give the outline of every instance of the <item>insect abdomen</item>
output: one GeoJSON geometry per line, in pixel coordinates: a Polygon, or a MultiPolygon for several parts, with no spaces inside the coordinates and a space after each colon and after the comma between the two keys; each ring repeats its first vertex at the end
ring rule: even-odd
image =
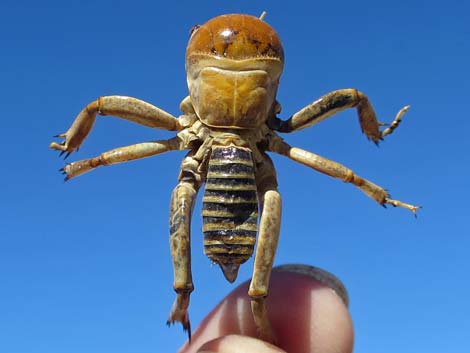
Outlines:
{"type": "Polygon", "coordinates": [[[212,147],[211,156],[209,160],[205,191],[203,198],[203,225],[205,254],[213,261],[221,266],[225,276],[231,283],[235,280],[239,265],[251,257],[256,239],[258,214],[258,202],[253,161],[250,149],[232,146],[225,147],[212,147]]]}

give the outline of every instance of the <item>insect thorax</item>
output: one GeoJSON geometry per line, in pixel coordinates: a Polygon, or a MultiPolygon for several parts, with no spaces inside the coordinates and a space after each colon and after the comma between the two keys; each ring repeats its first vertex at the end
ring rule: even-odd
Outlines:
{"type": "Polygon", "coordinates": [[[232,283],[235,279],[240,265],[250,258],[253,252],[257,231],[258,209],[258,201],[255,177],[255,168],[251,150],[247,148],[232,145],[228,146],[212,146],[208,167],[205,191],[203,198],[203,225],[205,254],[214,262],[220,265],[226,278],[232,283]]]}
{"type": "Polygon", "coordinates": [[[274,106],[280,75],[282,71],[282,62],[274,58],[256,58],[241,60],[234,60],[226,58],[215,58],[207,55],[192,54],[187,65],[187,81],[194,110],[204,124],[214,127],[237,129],[254,129],[265,123],[274,106]]]}

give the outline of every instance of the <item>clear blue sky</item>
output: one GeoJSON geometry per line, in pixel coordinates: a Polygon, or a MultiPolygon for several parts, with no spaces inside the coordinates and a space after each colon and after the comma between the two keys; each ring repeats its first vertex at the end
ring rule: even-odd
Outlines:
{"type": "MultiPolygon", "coordinates": [[[[58,170],[64,163],[48,146],[55,134],[65,131],[81,108],[100,95],[122,94],[139,97],[177,115],[179,102],[187,93],[183,57],[190,27],[220,14],[238,12],[258,15],[266,9],[266,21],[276,28],[285,46],[286,63],[278,97],[285,118],[324,93],[339,88],[355,87],[367,93],[382,120],[390,120],[403,105],[412,105],[400,128],[377,148],[362,136],[354,111],[348,111],[306,130],[285,137],[288,142],[342,163],[389,190],[395,198],[425,206],[416,221],[407,210],[380,207],[355,188],[274,155],[284,206],[281,238],[276,264],[303,262],[327,269],[341,278],[349,290],[356,333],[356,353],[468,352],[470,281],[469,175],[470,171],[469,112],[470,6],[463,1],[430,2],[322,1],[132,1],[3,1],[0,7],[0,81],[2,146],[0,220],[0,353],[174,352],[186,338],[180,327],[166,328],[165,323],[173,298],[171,261],[168,246],[168,208],[171,190],[175,187],[182,151],[117,166],[102,168],[64,184],[58,170]]],[[[203,254],[199,203],[193,221],[193,271],[196,289],[192,296],[190,313],[194,327],[221,298],[233,288],[203,254]]],[[[88,158],[115,147],[154,139],[169,138],[173,134],[142,127],[114,118],[100,118],[86,143],[69,160],[88,158]]],[[[251,276],[251,261],[242,268],[236,285],[251,276]]]]}

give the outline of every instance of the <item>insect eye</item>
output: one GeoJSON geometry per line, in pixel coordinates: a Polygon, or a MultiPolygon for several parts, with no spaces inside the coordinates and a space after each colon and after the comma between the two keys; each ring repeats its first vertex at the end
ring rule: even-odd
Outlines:
{"type": "Polygon", "coordinates": [[[190,37],[202,26],[200,25],[194,25],[190,30],[190,37]]]}

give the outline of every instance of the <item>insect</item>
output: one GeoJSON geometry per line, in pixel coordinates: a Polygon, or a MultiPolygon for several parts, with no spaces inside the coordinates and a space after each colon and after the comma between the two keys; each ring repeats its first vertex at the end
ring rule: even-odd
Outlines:
{"type": "Polygon", "coordinates": [[[276,31],[261,18],[239,14],[230,14],[213,18],[204,24],[193,28],[186,51],[186,69],[189,94],[180,105],[181,114],[178,118],[142,100],[123,96],[104,96],[88,104],[79,114],[69,129],[56,137],[64,138],[61,143],[51,142],[50,148],[69,154],[77,150],[91,131],[97,115],[111,115],[153,128],[177,131],[176,136],[170,139],[146,142],[114,149],[93,158],[69,163],[62,170],[67,180],[99,167],[143,158],[174,150],[190,150],[182,162],[177,185],[172,193],[170,212],[170,245],[174,271],[174,287],[176,298],[169,315],[168,323],[180,322],[191,335],[188,308],[193,285],[190,262],[190,226],[193,207],[198,190],[205,184],[202,211],[205,255],[218,264],[229,283],[235,281],[240,265],[252,256],[257,238],[254,266],[249,292],[254,319],[261,338],[271,340],[275,338],[268,319],[265,299],[268,294],[269,281],[279,236],[281,213],[281,202],[274,166],[267,152],[280,154],[320,172],[352,184],[381,205],[401,206],[415,213],[419,207],[390,198],[385,189],[359,176],[345,166],[310,152],[287,144],[277,133],[289,133],[312,126],[342,110],[356,107],[362,132],[376,144],[395,130],[408,107],[401,109],[391,124],[383,130],[366,95],[355,89],[341,89],[327,94],[309,104],[286,120],[277,117],[281,110],[276,95],[284,62],[283,46],[276,31]]]}

